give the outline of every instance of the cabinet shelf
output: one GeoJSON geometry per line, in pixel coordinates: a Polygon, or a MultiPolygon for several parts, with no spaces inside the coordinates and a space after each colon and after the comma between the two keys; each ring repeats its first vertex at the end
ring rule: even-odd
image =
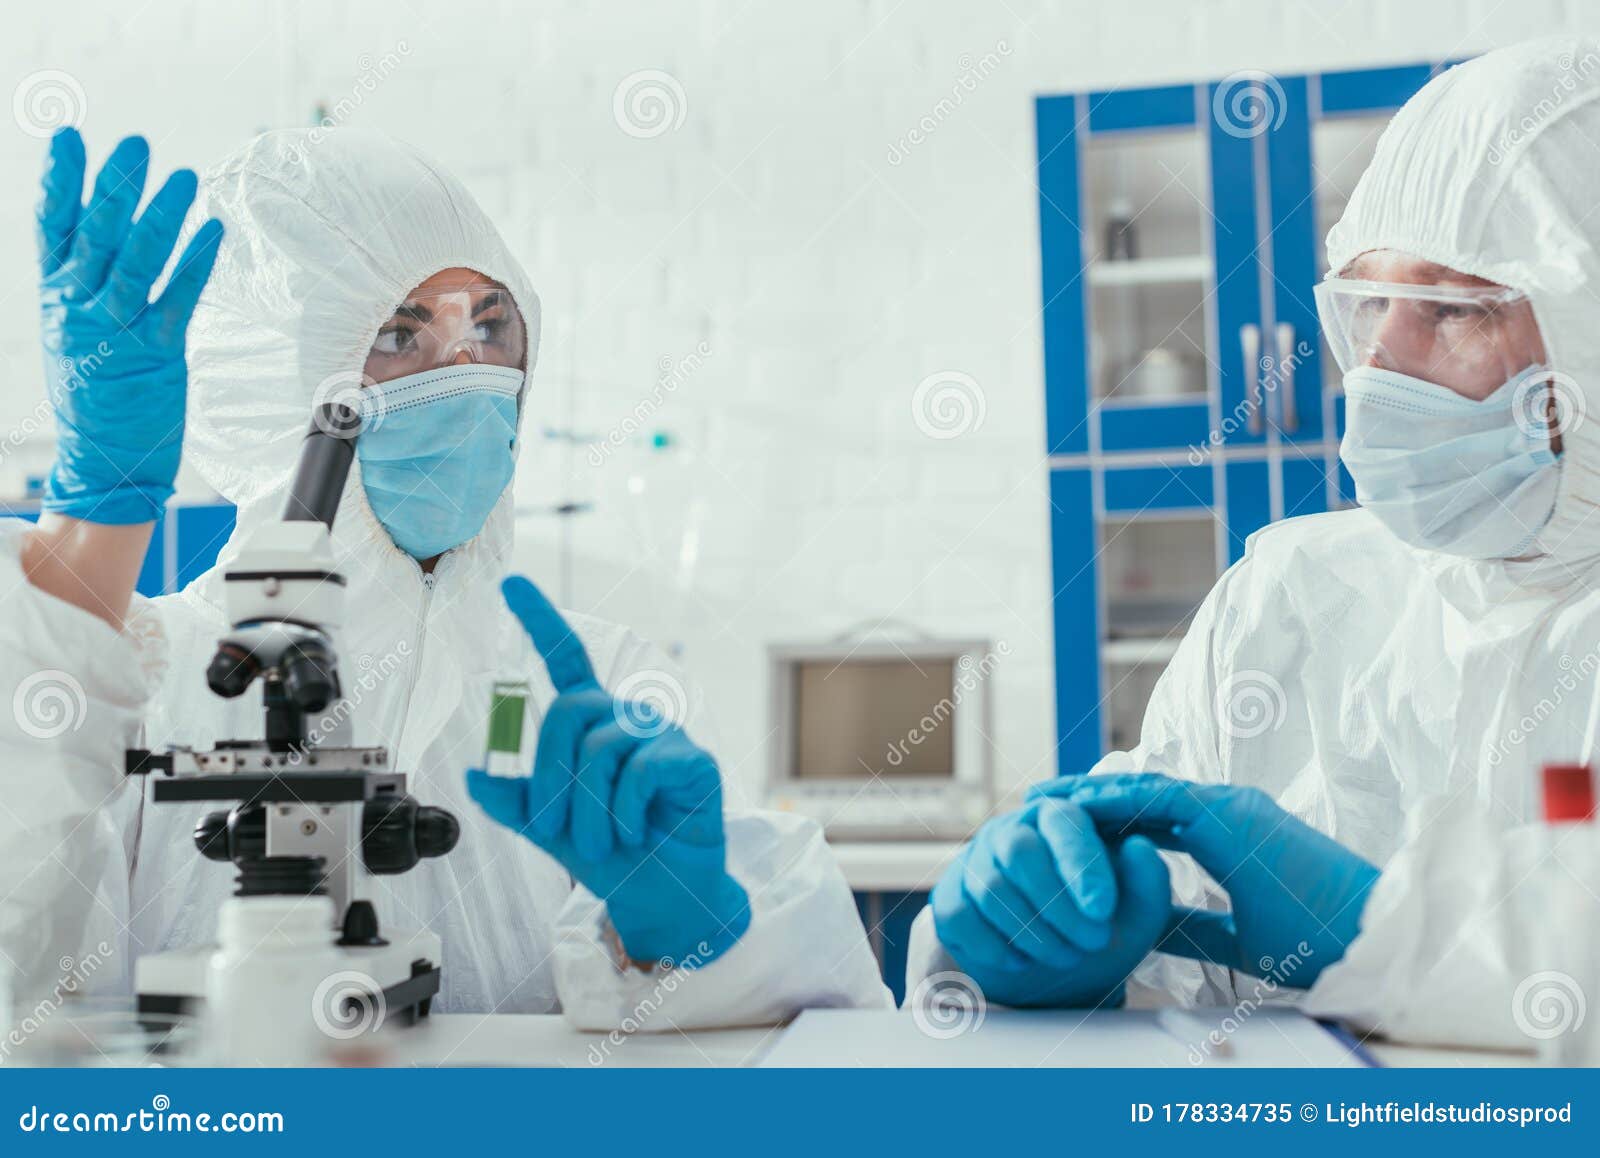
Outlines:
{"type": "Polygon", "coordinates": [[[1126,394],[1114,394],[1096,397],[1094,405],[1105,410],[1132,410],[1185,405],[1205,405],[1210,398],[1206,390],[1185,390],[1169,393],[1148,395],[1126,394]]]}
{"type": "Polygon", "coordinates": [[[1111,286],[1139,286],[1207,280],[1211,275],[1213,267],[1210,259],[1202,255],[1156,258],[1141,258],[1124,260],[1092,262],[1088,267],[1088,280],[1094,287],[1111,286]]]}
{"type": "Polygon", "coordinates": [[[1124,666],[1135,666],[1149,664],[1164,664],[1170,661],[1181,643],[1181,634],[1168,638],[1131,638],[1107,640],[1102,643],[1100,648],[1102,660],[1106,663],[1124,666]]]}

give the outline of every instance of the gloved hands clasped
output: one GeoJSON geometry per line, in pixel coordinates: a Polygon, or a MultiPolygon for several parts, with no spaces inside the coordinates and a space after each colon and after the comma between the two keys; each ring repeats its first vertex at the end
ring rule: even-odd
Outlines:
{"type": "Polygon", "coordinates": [[[151,290],[173,252],[198,186],[194,172],[183,168],[173,173],[135,221],[149,166],[149,149],[142,137],[121,140],[98,175],[87,207],[80,203],[87,166],[83,141],[75,130],[65,128],[52,139],[38,216],[43,341],[47,392],[58,426],[57,456],[42,503],[43,509],[98,524],[123,525],[155,522],[172,493],[181,453],[187,386],[184,335],[215,260],[223,226],[215,219],[203,223],[188,242],[160,296],[151,301],[151,290]]]}
{"type": "Polygon", "coordinates": [[[1149,839],[1136,835],[1124,841],[1103,841],[1088,813],[1071,800],[1040,797],[1014,813],[987,821],[935,887],[929,899],[940,941],[991,1000],[1014,1006],[1092,1006],[1121,1004],[1124,979],[1150,951],[1166,927],[1171,905],[1168,869],[1149,839]]]}
{"type": "Polygon", "coordinates": [[[727,872],[720,772],[713,757],[646,705],[615,700],[598,682],[581,640],[539,590],[525,578],[511,577],[502,584],[503,594],[544,660],[557,694],[540,728],[532,773],[530,777],[498,777],[476,768],[468,773],[468,791],[493,819],[521,833],[557,859],[583,885],[604,900],[612,924],[630,958],[643,962],[671,961],[684,966],[705,965],[732,947],[748,927],[751,909],[745,889],[727,872]]]}
{"type": "Polygon", "coordinates": [[[1120,1003],[1125,979],[1151,949],[1259,975],[1269,972],[1289,987],[1310,987],[1322,970],[1338,960],[1359,931],[1360,914],[1380,872],[1367,861],[1290,815],[1259,789],[1193,783],[1153,774],[1067,777],[1036,787],[1021,812],[989,822],[940,882],[930,900],[940,941],[992,999],[1009,1004],[1092,1005],[1120,1003]],[[1228,892],[1233,908],[1226,913],[1172,906],[1163,864],[1158,875],[1150,862],[1156,847],[1188,854],[1228,892]],[[1047,823],[1056,836],[1041,845],[1019,830],[1034,826],[1042,837],[1047,823]],[[1076,936],[1061,914],[1069,908],[1078,924],[1076,936]]]}

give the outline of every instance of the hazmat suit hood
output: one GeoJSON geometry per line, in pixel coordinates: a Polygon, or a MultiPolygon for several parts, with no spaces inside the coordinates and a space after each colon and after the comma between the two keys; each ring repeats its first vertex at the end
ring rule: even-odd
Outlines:
{"type": "Polygon", "coordinates": [[[1345,213],[1327,237],[1328,266],[1335,272],[1368,250],[1394,249],[1525,292],[1541,329],[1564,418],[1562,465],[1554,513],[1531,549],[1532,562],[1473,562],[1435,554],[1429,568],[1458,586],[1472,586],[1489,603],[1506,584],[1537,589],[1563,586],[1583,576],[1600,557],[1600,329],[1600,215],[1594,212],[1597,183],[1595,152],[1600,146],[1600,43],[1572,38],[1546,38],[1509,47],[1449,69],[1434,79],[1397,113],[1381,138],[1373,162],[1359,182],[1345,213]]]}
{"type": "MultiPolygon", "coordinates": [[[[314,404],[348,398],[360,385],[360,374],[376,332],[416,285],[443,269],[464,266],[506,285],[526,324],[526,375],[531,378],[540,345],[540,303],[524,270],[474,199],[454,177],[410,147],[382,133],[341,127],[265,132],[206,172],[191,225],[216,216],[227,230],[216,266],[187,334],[190,375],[185,452],[201,476],[239,509],[238,529],[222,556],[227,559],[253,527],[280,516],[314,404]]],[[[355,462],[333,532],[340,563],[392,553],[389,565],[403,573],[410,568],[366,503],[355,462]]],[[[478,569],[508,560],[512,537],[512,494],[509,485],[479,535],[457,550],[461,564],[478,569]]]]}

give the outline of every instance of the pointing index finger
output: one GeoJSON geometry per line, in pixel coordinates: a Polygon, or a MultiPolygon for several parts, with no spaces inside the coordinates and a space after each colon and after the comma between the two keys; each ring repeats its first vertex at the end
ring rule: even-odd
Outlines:
{"type": "Polygon", "coordinates": [[[558,694],[598,686],[590,660],[580,638],[538,588],[526,578],[513,575],[504,580],[500,588],[508,606],[520,621],[543,660],[558,694]]]}

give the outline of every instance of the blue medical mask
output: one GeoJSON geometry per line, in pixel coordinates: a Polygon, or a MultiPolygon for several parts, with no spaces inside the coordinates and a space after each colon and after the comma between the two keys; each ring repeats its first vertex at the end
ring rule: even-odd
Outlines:
{"type": "Polygon", "coordinates": [[[1475,559],[1502,559],[1523,556],[1552,515],[1560,468],[1547,431],[1527,419],[1519,388],[1545,389],[1537,384],[1548,372],[1537,366],[1520,373],[1483,400],[1470,400],[1445,387],[1393,371],[1360,366],[1344,375],[1348,419],[1339,454],[1355,481],[1358,501],[1400,539],[1417,547],[1475,559]]]}
{"type": "Polygon", "coordinates": [[[364,489],[374,513],[398,547],[418,560],[434,557],[469,540],[480,531],[513,475],[518,395],[525,376],[520,369],[466,363],[399,377],[364,389],[361,401],[362,428],[356,443],[364,489]]]}

